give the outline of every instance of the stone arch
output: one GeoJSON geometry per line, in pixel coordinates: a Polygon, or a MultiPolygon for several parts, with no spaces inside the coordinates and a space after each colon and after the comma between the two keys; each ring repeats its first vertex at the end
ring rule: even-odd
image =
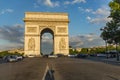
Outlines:
{"type": "Polygon", "coordinates": [[[24,20],[25,24],[25,35],[24,50],[25,56],[31,55],[31,54],[35,56],[41,56],[40,54],[41,50],[40,52],[41,46],[40,47],[41,42],[40,44],[41,40],[40,37],[44,32],[48,31],[53,35],[54,39],[54,54],[61,54],[68,55],[69,53],[69,48],[68,27],[69,20],[68,18],[68,14],[66,13],[57,13],[41,12],[27,12],[26,11],[24,20]]]}
{"type": "MultiPolygon", "coordinates": [[[[49,33],[52,35],[53,46],[54,48],[54,32],[51,28],[47,27],[43,27],[45,28],[41,29],[40,34],[40,42],[41,40],[40,45],[42,48],[41,43],[42,45],[42,36],[43,34],[48,32],[49,33]]],[[[41,50],[40,49],[40,54],[43,55],[41,50]]],[[[54,50],[53,49],[53,51],[54,51],[54,50]]]]}
{"type": "Polygon", "coordinates": [[[47,27],[44,27],[44,28],[40,30],[40,35],[41,35],[46,32],[50,32],[54,37],[54,32],[51,28],[47,27]]]}

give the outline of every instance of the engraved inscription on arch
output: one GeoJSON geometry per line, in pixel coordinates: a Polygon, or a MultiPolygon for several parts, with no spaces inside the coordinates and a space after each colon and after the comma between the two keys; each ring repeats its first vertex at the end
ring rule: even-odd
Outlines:
{"type": "Polygon", "coordinates": [[[30,38],[28,42],[28,50],[35,50],[35,39],[34,38],[30,38]]]}
{"type": "Polygon", "coordinates": [[[61,49],[65,49],[66,47],[66,43],[65,38],[61,38],[59,42],[59,48],[61,49]]]}
{"type": "Polygon", "coordinates": [[[35,33],[37,31],[37,27],[27,27],[27,32],[31,33],[35,33]]]}
{"type": "Polygon", "coordinates": [[[58,33],[66,33],[67,31],[66,27],[58,27],[57,30],[58,33]]]}

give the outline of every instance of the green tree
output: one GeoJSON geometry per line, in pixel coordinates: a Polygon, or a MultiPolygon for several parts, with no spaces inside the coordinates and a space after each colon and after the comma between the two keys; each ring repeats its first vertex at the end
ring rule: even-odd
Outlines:
{"type": "Polygon", "coordinates": [[[80,52],[81,53],[88,53],[88,48],[82,48],[80,52]]]}
{"type": "MultiPolygon", "coordinates": [[[[113,19],[105,24],[107,25],[105,26],[103,30],[102,28],[103,33],[102,31],[101,36],[106,42],[107,43],[116,44],[116,51],[117,49],[117,45],[120,44],[120,0],[113,0],[109,3],[110,11],[110,15],[108,17],[113,19]]],[[[118,55],[117,53],[117,57],[120,57],[118,55]]],[[[119,58],[116,59],[119,60],[119,58]]]]}
{"type": "Polygon", "coordinates": [[[74,50],[73,49],[69,49],[69,54],[74,54],[74,50]]]}
{"type": "Polygon", "coordinates": [[[109,7],[111,8],[110,12],[110,16],[107,17],[112,18],[112,20],[106,23],[106,26],[102,29],[103,33],[102,31],[101,36],[103,39],[104,41],[105,39],[106,43],[110,43],[118,45],[116,44],[120,43],[120,34],[119,36],[120,32],[120,0],[114,0],[109,3],[109,7]]]}

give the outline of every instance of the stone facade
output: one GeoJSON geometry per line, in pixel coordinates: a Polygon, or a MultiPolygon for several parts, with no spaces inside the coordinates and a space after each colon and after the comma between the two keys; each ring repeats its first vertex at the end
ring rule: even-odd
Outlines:
{"type": "Polygon", "coordinates": [[[24,43],[25,41],[24,46],[25,56],[32,55],[37,56],[41,56],[41,48],[40,50],[41,46],[40,47],[41,39],[41,35],[46,32],[49,31],[54,37],[54,54],[56,54],[60,53],[66,55],[70,54],[69,53],[69,46],[68,29],[68,22],[69,24],[68,14],[66,13],[56,13],[40,12],[27,12],[26,11],[24,20],[25,24],[25,38],[24,43]]]}

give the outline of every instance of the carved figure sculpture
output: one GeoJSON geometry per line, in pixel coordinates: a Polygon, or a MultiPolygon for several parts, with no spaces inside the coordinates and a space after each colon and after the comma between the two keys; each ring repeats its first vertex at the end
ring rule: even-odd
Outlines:
{"type": "Polygon", "coordinates": [[[35,50],[35,39],[34,38],[30,38],[28,42],[28,50],[35,50]]]}
{"type": "Polygon", "coordinates": [[[65,38],[61,38],[60,42],[59,43],[59,48],[61,49],[65,49],[66,47],[66,45],[65,38]]]}

